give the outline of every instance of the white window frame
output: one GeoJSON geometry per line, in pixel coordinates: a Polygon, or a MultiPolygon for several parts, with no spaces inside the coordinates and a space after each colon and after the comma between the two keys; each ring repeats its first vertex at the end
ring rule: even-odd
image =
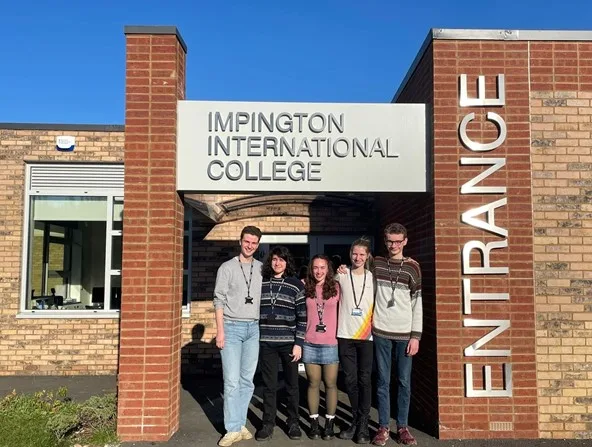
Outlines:
{"type": "MultiPolygon", "coordinates": [[[[121,270],[111,269],[111,261],[112,235],[122,235],[121,231],[112,229],[113,205],[114,200],[122,200],[124,195],[123,188],[99,189],[71,188],[67,191],[59,188],[54,189],[46,188],[35,190],[29,187],[30,183],[32,166],[38,166],[39,164],[25,164],[25,184],[22,255],[21,276],[20,311],[16,318],[71,319],[100,318],[119,318],[120,310],[110,309],[110,293],[111,275],[121,275],[121,270]],[[89,310],[56,310],[48,309],[38,310],[26,308],[28,298],[29,278],[31,267],[31,259],[29,255],[29,247],[34,229],[33,224],[33,216],[31,210],[31,199],[37,196],[88,197],[105,197],[107,201],[105,272],[104,286],[105,290],[104,309],[89,310]]],[[[52,164],[52,166],[63,167],[69,167],[73,164],[52,164]]]]}

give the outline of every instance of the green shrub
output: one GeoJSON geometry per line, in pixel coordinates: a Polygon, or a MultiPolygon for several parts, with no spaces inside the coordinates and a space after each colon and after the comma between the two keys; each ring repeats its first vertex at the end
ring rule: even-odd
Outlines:
{"type": "Polygon", "coordinates": [[[65,393],[63,389],[56,393],[44,391],[28,395],[13,392],[0,400],[0,447],[59,447],[65,445],[47,426],[50,417],[58,412],[64,403],[65,393]]]}
{"type": "Polygon", "coordinates": [[[61,406],[58,411],[50,414],[46,425],[47,429],[53,433],[58,439],[62,439],[76,431],[80,425],[79,404],[69,402],[61,406]]]}
{"type": "Polygon", "coordinates": [[[66,389],[62,388],[54,392],[50,391],[44,391],[31,394],[18,394],[14,391],[0,400],[0,447],[65,447],[80,441],[92,445],[102,445],[117,442],[116,429],[117,402],[115,393],[101,396],[94,396],[82,403],[77,403],[68,398],[66,389]]]}
{"type": "Polygon", "coordinates": [[[104,427],[111,427],[115,428],[117,415],[117,399],[115,394],[108,394],[101,396],[92,396],[85,402],[80,405],[78,415],[79,413],[80,423],[82,427],[87,428],[96,429],[104,427]]]}

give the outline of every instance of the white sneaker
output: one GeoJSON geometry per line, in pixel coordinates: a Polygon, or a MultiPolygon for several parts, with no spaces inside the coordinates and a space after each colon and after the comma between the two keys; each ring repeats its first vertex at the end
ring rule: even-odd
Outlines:
{"type": "Polygon", "coordinates": [[[240,433],[242,437],[243,440],[248,440],[253,438],[253,436],[251,432],[244,426],[242,426],[241,429],[240,433]]]}
{"type": "Polygon", "coordinates": [[[243,438],[242,432],[227,432],[217,444],[221,447],[228,447],[237,442],[238,442],[245,438],[243,438]]]}

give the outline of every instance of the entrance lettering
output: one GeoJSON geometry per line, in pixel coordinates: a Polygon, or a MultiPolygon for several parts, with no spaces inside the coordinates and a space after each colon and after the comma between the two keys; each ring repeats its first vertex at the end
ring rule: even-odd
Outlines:
{"type": "MultiPolygon", "coordinates": [[[[506,249],[508,245],[508,230],[496,224],[495,211],[507,206],[507,196],[487,204],[466,210],[460,216],[461,222],[473,228],[485,231],[503,239],[487,242],[477,240],[467,241],[461,251],[463,295],[463,315],[473,314],[472,302],[481,303],[492,301],[510,301],[509,293],[479,293],[471,291],[471,279],[467,275],[508,275],[510,269],[506,266],[492,266],[492,260],[497,250],[506,249]],[[476,251],[480,256],[480,265],[471,265],[471,254],[476,251]],[[485,215],[483,219],[477,216],[485,215]]],[[[490,320],[484,319],[463,318],[463,327],[492,327],[495,328],[464,349],[465,357],[506,357],[508,362],[503,364],[503,388],[494,390],[492,383],[492,365],[483,365],[484,384],[480,387],[475,389],[473,374],[473,362],[465,363],[465,396],[470,397],[512,397],[512,366],[509,360],[511,349],[481,349],[481,347],[490,342],[510,328],[510,318],[490,320]]],[[[477,186],[494,173],[503,169],[507,159],[498,157],[460,157],[460,166],[491,166],[461,186],[460,196],[482,194],[506,194],[506,185],[477,186]]],[[[486,120],[494,123],[498,131],[496,139],[489,142],[476,142],[468,136],[467,129],[469,125],[475,118],[475,112],[467,113],[459,124],[459,136],[461,144],[471,152],[479,153],[492,151],[503,145],[507,137],[507,127],[504,118],[495,112],[487,111],[486,120]]],[[[478,90],[476,98],[469,98],[467,90],[467,75],[463,73],[460,77],[459,107],[501,107],[505,105],[504,74],[497,75],[498,98],[487,98],[485,90],[485,76],[478,76],[478,90]]]]}

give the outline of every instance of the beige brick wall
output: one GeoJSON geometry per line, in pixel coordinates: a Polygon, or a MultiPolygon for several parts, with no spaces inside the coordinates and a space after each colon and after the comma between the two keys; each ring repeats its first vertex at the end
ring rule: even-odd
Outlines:
{"type": "Polygon", "coordinates": [[[22,236],[24,204],[25,161],[88,162],[123,162],[124,135],[121,131],[21,130],[5,129],[0,126],[0,207],[2,211],[0,218],[0,322],[0,375],[41,374],[114,374],[117,367],[119,326],[117,319],[16,319],[20,303],[22,236]],[[66,153],[56,151],[55,142],[58,135],[75,135],[77,145],[74,152],[66,153]]]}
{"type": "MultiPolygon", "coordinates": [[[[0,175],[0,206],[7,210],[0,219],[0,249],[3,255],[0,265],[0,320],[2,327],[0,334],[0,375],[37,374],[114,374],[117,370],[119,339],[119,319],[16,319],[20,304],[22,235],[26,161],[46,161],[123,162],[124,132],[107,132],[23,130],[4,129],[0,127],[0,162],[3,169],[0,175]],[[77,145],[73,153],[55,151],[55,137],[64,134],[76,136],[77,145]]],[[[192,297],[190,317],[183,319],[183,358],[189,372],[215,371],[219,354],[212,341],[215,335],[214,314],[212,295],[216,271],[220,263],[236,253],[238,248],[237,238],[244,225],[258,225],[265,233],[320,233],[337,234],[346,232],[360,234],[367,232],[368,220],[360,208],[296,202],[248,206],[224,213],[218,225],[194,211],[192,297]]],[[[248,195],[226,194],[205,194],[192,196],[212,206],[250,197],[248,195]]]]}
{"type": "Polygon", "coordinates": [[[557,92],[535,91],[531,93],[531,144],[535,238],[534,249],[536,284],[537,338],[537,363],[538,375],[540,436],[546,438],[592,438],[592,92],[557,92]]]}

